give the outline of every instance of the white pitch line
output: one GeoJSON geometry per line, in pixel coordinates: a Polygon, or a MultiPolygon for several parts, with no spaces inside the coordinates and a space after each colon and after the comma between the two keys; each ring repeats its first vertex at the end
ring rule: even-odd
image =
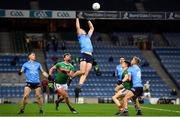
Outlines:
{"type": "Polygon", "coordinates": [[[149,109],[154,110],[164,111],[169,112],[180,113],[180,111],[169,110],[165,109],[154,108],[141,106],[141,108],[149,109]]]}

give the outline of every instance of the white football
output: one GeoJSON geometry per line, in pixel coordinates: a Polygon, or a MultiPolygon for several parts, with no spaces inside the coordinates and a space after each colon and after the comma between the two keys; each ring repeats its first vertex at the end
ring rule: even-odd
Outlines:
{"type": "Polygon", "coordinates": [[[93,3],[92,6],[93,10],[99,10],[100,8],[100,4],[96,2],[97,3],[93,3]]]}

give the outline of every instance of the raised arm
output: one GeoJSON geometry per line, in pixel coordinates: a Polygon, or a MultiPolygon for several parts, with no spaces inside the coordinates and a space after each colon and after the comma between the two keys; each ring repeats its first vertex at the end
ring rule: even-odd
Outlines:
{"type": "Polygon", "coordinates": [[[94,27],[91,21],[88,21],[89,29],[88,35],[89,34],[91,37],[94,31],[94,27]]]}
{"type": "Polygon", "coordinates": [[[76,18],[76,29],[78,36],[81,32],[80,28],[81,29],[80,27],[79,18],[76,18]]]}

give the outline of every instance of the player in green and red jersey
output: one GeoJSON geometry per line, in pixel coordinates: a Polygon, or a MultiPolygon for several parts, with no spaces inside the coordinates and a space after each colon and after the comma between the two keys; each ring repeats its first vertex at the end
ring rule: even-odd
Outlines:
{"type": "Polygon", "coordinates": [[[128,76],[128,69],[130,66],[131,65],[130,62],[126,61],[125,60],[122,64],[123,71],[122,76],[122,81],[118,81],[117,84],[117,86],[118,84],[121,90],[118,91],[112,98],[114,102],[115,102],[118,107],[118,111],[119,110],[116,114],[117,115],[120,113],[123,108],[122,107],[123,105],[122,104],[124,103],[120,102],[126,94],[128,91],[129,90],[132,88],[132,84],[131,80],[128,76]],[[121,99],[119,102],[119,98],[121,99]]]}
{"type": "Polygon", "coordinates": [[[51,76],[54,70],[57,70],[57,73],[55,78],[54,79],[54,86],[56,91],[61,97],[58,103],[61,101],[65,100],[65,102],[68,106],[71,112],[73,113],[77,113],[76,111],[70,104],[67,89],[68,91],[68,85],[67,83],[70,76],[71,78],[74,73],[74,66],[70,63],[71,59],[71,55],[69,53],[65,53],[63,57],[64,57],[64,62],[59,62],[55,65],[49,70],[49,75],[51,76]]]}

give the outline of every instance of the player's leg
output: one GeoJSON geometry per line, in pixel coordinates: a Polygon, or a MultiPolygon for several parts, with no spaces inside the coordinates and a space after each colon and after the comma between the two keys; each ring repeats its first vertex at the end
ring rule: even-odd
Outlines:
{"type": "Polygon", "coordinates": [[[87,77],[92,67],[92,63],[87,63],[86,66],[85,74],[83,74],[80,78],[79,85],[83,85],[86,80],[87,77]]]}
{"type": "Polygon", "coordinates": [[[27,103],[29,95],[31,91],[31,88],[26,86],[24,89],[24,93],[22,101],[22,106],[19,112],[17,113],[19,114],[24,113],[25,107],[27,103]]]}
{"type": "Polygon", "coordinates": [[[58,97],[56,101],[55,100],[56,106],[56,110],[58,110],[59,104],[64,100],[63,96],[62,96],[57,93],[57,97],[58,97]]]}
{"type": "Polygon", "coordinates": [[[141,112],[140,104],[138,98],[134,99],[135,103],[134,104],[136,111],[136,115],[142,115],[142,110],[141,112]]]}
{"type": "MultiPolygon", "coordinates": [[[[80,64],[80,70],[75,73],[74,76],[76,76],[76,73],[81,75],[81,77],[84,75],[86,71],[87,62],[85,61],[81,61],[80,64]]],[[[80,77],[80,79],[79,83],[76,87],[75,90],[77,93],[81,92],[81,88],[83,80],[82,81],[80,77]]]]}
{"type": "Polygon", "coordinates": [[[57,90],[59,94],[61,94],[65,100],[65,102],[69,108],[72,113],[77,113],[75,109],[70,105],[70,103],[67,91],[62,88],[61,88],[57,90]]]}
{"type": "Polygon", "coordinates": [[[80,70],[76,71],[73,76],[74,77],[84,75],[86,70],[86,65],[87,65],[86,61],[81,61],[80,64],[80,70]]]}
{"type": "Polygon", "coordinates": [[[122,85],[117,85],[114,90],[115,90],[115,94],[116,93],[120,90],[124,88],[123,87],[122,85]]]}
{"type": "Polygon", "coordinates": [[[141,97],[143,94],[143,88],[141,87],[139,87],[134,90],[136,91],[133,91],[134,96],[132,97],[134,104],[134,105],[136,109],[136,115],[142,115],[142,112],[140,106],[139,99],[143,98],[141,97]]]}
{"type": "MultiPolygon", "coordinates": [[[[122,95],[121,90],[117,92],[112,98],[114,102],[118,107],[118,110],[119,112],[122,111],[122,106],[120,102],[119,97],[120,99],[122,95]]],[[[117,112],[117,114],[118,114],[118,113],[117,112]]]]}
{"type": "Polygon", "coordinates": [[[151,95],[149,91],[147,97],[150,98],[151,98],[151,95]]]}
{"type": "Polygon", "coordinates": [[[125,96],[123,100],[124,109],[121,113],[120,115],[125,116],[129,115],[128,114],[128,100],[132,98],[134,95],[135,94],[131,91],[128,91],[125,96]]]}
{"type": "Polygon", "coordinates": [[[43,99],[41,93],[41,89],[42,88],[38,87],[35,89],[35,93],[36,95],[39,108],[39,112],[42,113],[43,113],[42,109],[43,99]]]}
{"type": "Polygon", "coordinates": [[[85,82],[90,71],[92,67],[92,64],[90,63],[86,63],[85,72],[85,74],[81,75],[79,82],[79,85],[77,85],[75,90],[77,93],[81,92],[81,87],[84,83],[85,82]]]}
{"type": "Polygon", "coordinates": [[[64,99],[64,97],[59,93],[58,92],[59,87],[60,89],[60,85],[55,83],[54,84],[55,92],[57,96],[57,100],[55,101],[56,107],[55,107],[57,111],[59,106],[59,105],[64,99]]]}

